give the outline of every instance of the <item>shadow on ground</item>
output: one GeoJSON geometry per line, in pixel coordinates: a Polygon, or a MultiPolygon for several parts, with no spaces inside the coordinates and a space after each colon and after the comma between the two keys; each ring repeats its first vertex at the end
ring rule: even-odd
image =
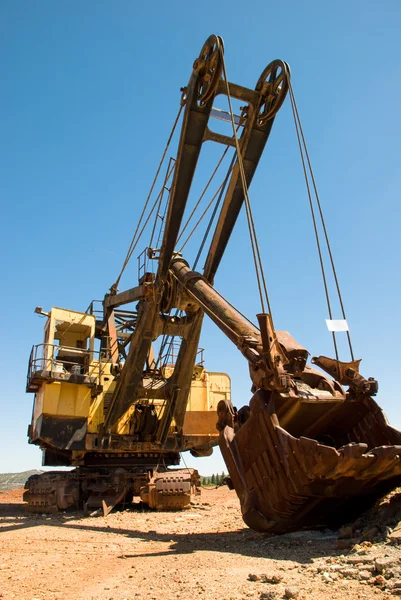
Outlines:
{"type": "MultiPolygon", "coordinates": [[[[201,551],[208,551],[225,552],[244,556],[261,558],[262,557],[308,564],[314,559],[335,552],[335,543],[336,535],[332,532],[307,531],[273,536],[258,533],[243,527],[235,531],[207,532],[191,532],[188,522],[188,532],[182,533],[159,533],[153,530],[147,531],[135,529],[127,529],[109,526],[98,526],[89,518],[83,523],[78,524],[73,522],[83,517],[83,513],[65,513],[52,516],[33,515],[25,516],[23,506],[19,504],[3,504],[0,508],[0,533],[15,531],[28,528],[44,527],[52,527],[116,535],[142,542],[156,542],[168,544],[165,549],[152,551],[151,547],[145,553],[141,545],[141,552],[117,556],[122,560],[126,560],[159,556],[185,555],[201,551]]],[[[133,510],[130,514],[134,516],[137,511],[133,510]]],[[[145,514],[156,514],[150,511],[145,514]]]]}

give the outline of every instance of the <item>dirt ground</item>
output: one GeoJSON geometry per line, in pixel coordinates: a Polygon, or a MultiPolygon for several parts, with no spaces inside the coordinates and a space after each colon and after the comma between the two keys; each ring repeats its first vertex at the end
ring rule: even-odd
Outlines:
{"type": "Polygon", "coordinates": [[[236,494],[225,487],[203,490],[201,497],[187,510],[179,513],[155,512],[129,509],[111,513],[106,517],[88,517],[75,513],[66,513],[50,517],[44,515],[26,516],[22,505],[22,489],[0,493],[0,598],[24,600],[134,600],[185,599],[228,600],[297,598],[301,600],[385,599],[395,597],[401,589],[401,547],[389,542],[359,545],[350,550],[338,549],[337,532],[302,532],[277,536],[268,536],[252,532],[243,523],[236,494]]]}

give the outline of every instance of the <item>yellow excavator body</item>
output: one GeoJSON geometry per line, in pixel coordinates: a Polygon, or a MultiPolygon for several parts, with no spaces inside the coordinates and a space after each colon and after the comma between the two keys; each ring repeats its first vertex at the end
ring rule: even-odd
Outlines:
{"type": "MultiPolygon", "coordinates": [[[[207,372],[202,364],[195,364],[183,427],[179,435],[174,418],[170,420],[169,428],[164,442],[155,442],[152,435],[166,410],[166,401],[162,398],[137,397],[135,401],[118,419],[106,444],[104,426],[105,417],[118,380],[120,366],[114,365],[110,359],[110,354],[96,345],[96,315],[54,307],[46,315],[43,343],[33,347],[29,362],[27,391],[35,393],[31,423],[29,427],[29,442],[40,446],[43,451],[43,464],[88,467],[92,462],[96,468],[104,469],[122,467],[135,474],[124,488],[126,497],[130,486],[132,492],[138,492],[161,462],[178,464],[181,450],[190,450],[198,456],[210,455],[218,440],[216,409],[221,400],[230,401],[230,377],[223,373],[207,372]],[[140,441],[135,428],[143,430],[149,429],[140,441]],[[145,409],[152,406],[152,419],[145,409]],[[148,426],[140,419],[144,415],[149,422],[148,426]],[[144,458],[146,463],[143,469],[139,468],[144,458]]],[[[62,477],[48,478],[44,487],[36,477],[31,482],[25,497],[31,510],[61,509],[67,501],[62,477]]],[[[155,508],[180,508],[188,504],[189,494],[179,494],[173,484],[174,498],[159,500],[159,506],[153,498],[155,508]]],[[[157,381],[145,375],[143,380],[144,390],[155,383],[156,389],[167,379],[175,366],[167,363],[157,381]]],[[[197,472],[189,469],[189,474],[174,471],[173,475],[181,487],[185,478],[189,487],[195,488],[198,481],[197,472]]],[[[82,495],[78,489],[70,498],[78,504],[82,495]]],[[[87,493],[83,500],[90,505],[91,495],[87,493]]],[[[98,489],[111,486],[97,482],[98,489]]],[[[92,505],[96,507],[96,499],[92,498],[92,505]]],[[[146,498],[147,491],[141,495],[146,498]]]]}

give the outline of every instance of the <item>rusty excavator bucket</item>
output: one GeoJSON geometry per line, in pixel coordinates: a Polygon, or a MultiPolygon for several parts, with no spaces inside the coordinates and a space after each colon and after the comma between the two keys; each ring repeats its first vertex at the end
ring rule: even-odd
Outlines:
{"type": "Polygon", "coordinates": [[[312,398],[292,400],[278,393],[259,390],[250,401],[245,422],[241,423],[238,417],[232,427],[226,425],[220,433],[220,447],[235,489],[240,500],[244,520],[249,527],[258,531],[281,532],[308,527],[316,527],[341,523],[362,510],[367,502],[401,483],[401,433],[388,425],[383,412],[372,398],[366,395],[354,400],[323,400],[312,398]]]}
{"type": "Polygon", "coordinates": [[[219,443],[233,486],[240,500],[244,522],[257,531],[278,533],[302,528],[335,525],[346,521],[383,493],[401,483],[401,433],[388,424],[383,412],[371,396],[377,393],[378,385],[374,379],[365,379],[359,372],[359,360],[346,363],[322,356],[312,359],[313,367],[307,364],[308,352],[286,332],[275,331],[270,314],[258,314],[259,328],[253,326],[198,273],[191,272],[186,262],[178,256],[172,266],[173,273],[192,296],[201,302],[204,310],[235,344],[248,360],[254,393],[249,405],[237,410],[226,400],[221,400],[217,406],[219,443]]]}

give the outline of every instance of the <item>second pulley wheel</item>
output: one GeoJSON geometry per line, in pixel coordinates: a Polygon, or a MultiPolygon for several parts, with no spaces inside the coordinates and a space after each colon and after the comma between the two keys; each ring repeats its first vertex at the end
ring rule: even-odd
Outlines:
{"type": "Polygon", "coordinates": [[[256,90],[262,94],[262,101],[259,108],[258,121],[259,125],[263,125],[277,113],[281,106],[287,94],[289,87],[290,71],[288,63],[278,59],[271,62],[264,70],[257,83],[256,90]]]}

